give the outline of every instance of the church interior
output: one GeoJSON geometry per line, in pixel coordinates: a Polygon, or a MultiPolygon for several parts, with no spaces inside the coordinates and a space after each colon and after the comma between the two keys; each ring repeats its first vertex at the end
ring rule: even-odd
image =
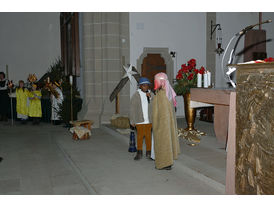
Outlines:
{"type": "MultiPolygon", "coordinates": [[[[274,25],[274,12],[0,12],[0,75],[1,79],[0,102],[0,195],[274,195],[274,25]],[[148,150],[147,139],[139,139],[138,124],[132,123],[131,112],[135,93],[147,95],[142,89],[143,84],[147,84],[153,98],[148,95],[148,105],[152,107],[152,146],[148,150]],[[176,131],[175,137],[167,142],[171,144],[172,164],[162,169],[158,168],[160,156],[165,156],[158,149],[160,142],[158,128],[166,131],[173,127],[176,131]],[[161,107],[160,92],[167,83],[171,91],[175,92],[174,99],[164,96],[171,104],[161,107]],[[156,75],[164,73],[166,77],[164,86],[157,90],[156,75]],[[168,123],[162,124],[166,117],[160,113],[167,108],[174,108],[168,123]],[[166,129],[157,127],[158,121],[160,125],[172,124],[166,129]],[[174,149],[174,141],[178,141],[178,156],[174,149]],[[160,107],[158,118],[154,115],[156,106],[160,107]],[[150,157],[145,151],[155,152],[155,158],[150,157]],[[20,105],[27,104],[27,113],[20,105]]],[[[145,111],[143,107],[142,118],[146,121],[145,111]]]]}

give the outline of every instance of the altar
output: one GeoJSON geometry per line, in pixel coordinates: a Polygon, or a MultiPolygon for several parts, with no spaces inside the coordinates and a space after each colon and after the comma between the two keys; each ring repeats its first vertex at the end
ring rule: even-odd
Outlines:
{"type": "MultiPolygon", "coordinates": [[[[232,92],[236,91],[234,89],[214,88],[191,88],[191,102],[193,104],[192,102],[200,102],[208,104],[204,106],[214,106],[214,129],[216,137],[219,143],[223,145],[225,147],[227,142],[228,128],[229,114],[230,96],[231,92],[232,92]]],[[[202,108],[203,104],[201,104],[202,108]]]]}
{"type": "Polygon", "coordinates": [[[216,137],[219,143],[224,146],[227,152],[226,169],[226,194],[235,194],[235,161],[236,145],[235,147],[236,137],[236,93],[235,89],[211,88],[191,88],[191,99],[193,106],[196,102],[197,108],[201,102],[201,106],[214,106],[214,129],[216,137]]]}
{"type": "Polygon", "coordinates": [[[274,111],[273,91],[274,85],[274,63],[257,63],[253,64],[230,65],[236,67],[236,71],[237,87],[236,91],[232,89],[221,89],[215,88],[211,89],[195,88],[191,89],[191,100],[214,105],[214,129],[218,141],[226,145],[227,156],[226,167],[226,194],[274,194],[274,157],[273,153],[274,143],[273,127],[274,111]]]}

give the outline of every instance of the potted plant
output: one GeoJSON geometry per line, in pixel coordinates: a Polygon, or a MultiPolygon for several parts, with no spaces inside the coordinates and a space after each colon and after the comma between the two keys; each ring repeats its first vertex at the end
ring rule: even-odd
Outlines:
{"type": "Polygon", "coordinates": [[[187,120],[187,126],[186,130],[194,130],[194,125],[196,114],[196,109],[190,107],[190,88],[194,88],[197,87],[197,77],[198,73],[203,74],[205,73],[205,69],[202,65],[199,70],[196,67],[196,61],[195,59],[191,59],[186,63],[188,64],[182,64],[181,67],[176,76],[176,81],[174,85],[174,91],[175,91],[177,95],[182,95],[184,99],[184,103],[186,122],[187,120]]]}

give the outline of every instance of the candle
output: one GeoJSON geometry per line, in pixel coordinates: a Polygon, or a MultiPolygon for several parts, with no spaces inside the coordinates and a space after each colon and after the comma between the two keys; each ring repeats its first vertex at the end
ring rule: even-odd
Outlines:
{"type": "Polygon", "coordinates": [[[208,79],[208,85],[210,88],[211,84],[211,72],[208,71],[207,73],[208,79]]]}
{"type": "Polygon", "coordinates": [[[69,77],[69,81],[71,86],[73,85],[73,76],[71,74],[69,77]]]}
{"type": "Polygon", "coordinates": [[[206,72],[205,72],[203,76],[204,78],[203,77],[204,83],[204,88],[208,88],[208,76],[206,72]]]}
{"type": "Polygon", "coordinates": [[[202,87],[202,74],[198,73],[197,76],[197,87],[202,87]]]}
{"type": "Polygon", "coordinates": [[[49,85],[50,81],[50,77],[47,77],[47,82],[49,85]]]}

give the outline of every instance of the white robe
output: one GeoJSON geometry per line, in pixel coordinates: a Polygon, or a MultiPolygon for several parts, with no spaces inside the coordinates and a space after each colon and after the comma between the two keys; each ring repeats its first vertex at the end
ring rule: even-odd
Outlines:
{"type": "Polygon", "coordinates": [[[51,95],[51,101],[52,109],[51,120],[60,120],[60,117],[57,112],[59,111],[59,103],[60,105],[63,101],[63,95],[61,89],[57,87],[55,90],[56,90],[59,96],[58,97],[57,99],[54,95],[51,95]]]}
{"type": "Polygon", "coordinates": [[[152,131],[151,139],[152,143],[151,141],[151,159],[155,160],[155,156],[154,147],[154,142],[153,133],[152,131]]]}

